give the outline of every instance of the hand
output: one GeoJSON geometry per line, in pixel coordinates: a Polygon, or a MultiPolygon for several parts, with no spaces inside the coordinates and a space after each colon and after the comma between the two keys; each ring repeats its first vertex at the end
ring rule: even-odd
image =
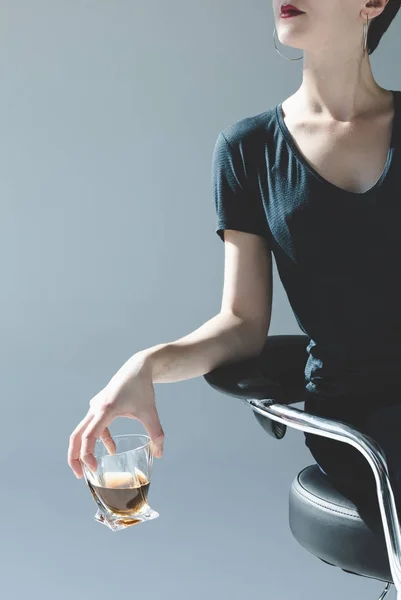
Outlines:
{"type": "Polygon", "coordinates": [[[152,440],[153,446],[153,452],[156,457],[161,458],[163,454],[164,433],[161,425],[156,407],[155,394],[150,367],[143,354],[139,353],[129,359],[111,380],[107,386],[91,399],[88,413],[71,434],[68,453],[68,464],[78,478],[82,478],[83,474],[80,459],[94,472],[97,468],[97,462],[93,454],[96,440],[101,438],[107,449],[111,454],[115,453],[116,447],[108,427],[116,417],[126,417],[139,420],[143,424],[152,440]]]}

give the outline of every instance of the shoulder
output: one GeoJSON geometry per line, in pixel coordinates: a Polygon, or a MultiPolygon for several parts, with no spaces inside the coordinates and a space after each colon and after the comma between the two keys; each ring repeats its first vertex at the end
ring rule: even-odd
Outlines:
{"type": "Polygon", "coordinates": [[[253,116],[248,116],[237,121],[227,126],[220,132],[219,136],[225,138],[226,142],[234,149],[240,147],[245,150],[250,150],[257,145],[262,139],[265,143],[267,138],[273,135],[276,124],[276,107],[272,107],[266,111],[253,116]]]}

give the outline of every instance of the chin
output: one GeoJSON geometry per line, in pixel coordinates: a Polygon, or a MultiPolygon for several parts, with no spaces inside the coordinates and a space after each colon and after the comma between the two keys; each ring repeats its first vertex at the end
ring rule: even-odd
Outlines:
{"type": "Polygon", "coordinates": [[[281,27],[277,29],[277,36],[280,43],[303,51],[302,43],[301,45],[300,38],[301,36],[294,31],[289,28],[285,27],[281,27]]]}

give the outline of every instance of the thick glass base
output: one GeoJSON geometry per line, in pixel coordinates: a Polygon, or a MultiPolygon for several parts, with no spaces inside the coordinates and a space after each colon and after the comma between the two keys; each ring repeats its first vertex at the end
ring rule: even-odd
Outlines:
{"type": "Polygon", "coordinates": [[[159,513],[149,507],[151,506],[145,505],[140,512],[131,517],[115,516],[103,513],[99,508],[94,518],[96,521],[106,526],[113,531],[118,531],[159,517],[159,513]]]}

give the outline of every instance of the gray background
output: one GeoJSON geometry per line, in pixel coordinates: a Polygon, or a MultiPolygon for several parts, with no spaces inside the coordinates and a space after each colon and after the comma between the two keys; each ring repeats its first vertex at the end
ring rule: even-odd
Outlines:
{"type": "MultiPolygon", "coordinates": [[[[375,597],[383,585],[347,575],[318,561],[293,541],[288,524],[288,491],[295,474],[312,460],[299,432],[291,431],[281,444],[268,437],[240,401],[216,393],[201,379],[155,386],[160,416],[166,433],[165,457],[155,462],[150,504],[162,515],[155,521],[115,534],[93,521],[95,506],[83,481],[76,481],[67,464],[68,435],[86,413],[89,401],[134,352],[158,343],[172,341],[194,330],[220,310],[225,248],[215,233],[215,215],[210,183],[212,150],[219,131],[240,118],[263,112],[292,94],[300,83],[302,63],[287,62],[276,53],[272,44],[273,18],[270,0],[258,1],[106,0],[2,0],[0,26],[0,198],[2,451],[0,455],[2,479],[0,560],[2,595],[13,600],[29,597],[53,600],[129,597],[189,599],[258,597],[337,599],[343,595],[375,597]]],[[[383,87],[400,88],[394,60],[401,50],[399,24],[396,20],[372,59],[375,75],[383,87]]],[[[299,332],[276,272],[271,334],[299,332]]],[[[144,431],[138,422],[119,419],[112,425],[112,433],[144,431]]],[[[282,46],[282,52],[295,57],[300,51],[282,46]]]]}

